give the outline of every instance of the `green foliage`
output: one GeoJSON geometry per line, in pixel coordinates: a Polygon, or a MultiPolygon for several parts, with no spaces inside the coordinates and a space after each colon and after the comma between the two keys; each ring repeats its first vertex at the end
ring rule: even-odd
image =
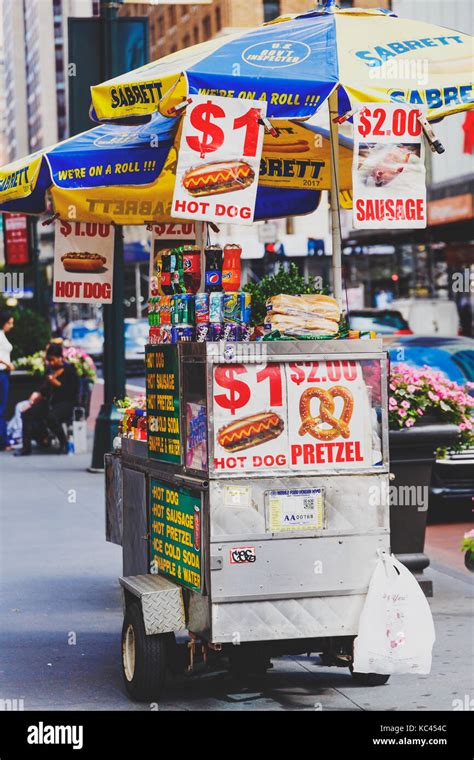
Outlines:
{"type": "Polygon", "coordinates": [[[39,351],[44,349],[51,336],[51,331],[48,321],[34,311],[28,308],[15,308],[13,311],[14,323],[14,327],[8,336],[10,341],[13,344],[12,361],[20,357],[32,355],[39,351]]]}
{"type": "Polygon", "coordinates": [[[253,326],[264,324],[266,313],[266,302],[270,297],[281,294],[294,295],[327,293],[326,289],[317,289],[312,281],[307,282],[304,277],[300,274],[297,266],[292,261],[287,272],[280,263],[278,271],[272,275],[266,275],[258,282],[251,282],[244,286],[243,290],[250,293],[252,297],[251,309],[252,313],[251,322],[253,326]]]}

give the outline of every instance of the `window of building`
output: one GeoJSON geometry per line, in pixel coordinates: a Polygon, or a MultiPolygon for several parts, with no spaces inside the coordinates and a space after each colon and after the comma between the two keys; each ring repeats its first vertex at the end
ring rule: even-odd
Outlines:
{"type": "Polygon", "coordinates": [[[280,15],[280,4],[279,0],[264,0],[263,4],[264,16],[264,21],[267,22],[272,20],[276,18],[280,15]]]}
{"type": "Polygon", "coordinates": [[[183,39],[183,48],[185,48],[190,47],[191,43],[189,34],[186,34],[183,39]]]}
{"type": "Polygon", "coordinates": [[[176,25],[176,6],[169,6],[168,10],[169,18],[169,22],[170,26],[172,26],[176,25]]]}
{"type": "Polygon", "coordinates": [[[222,28],[222,16],[220,7],[216,7],[215,14],[216,25],[216,29],[219,30],[222,28]]]}
{"type": "Polygon", "coordinates": [[[194,44],[200,43],[199,42],[199,30],[198,26],[194,26],[193,30],[194,44]]]}

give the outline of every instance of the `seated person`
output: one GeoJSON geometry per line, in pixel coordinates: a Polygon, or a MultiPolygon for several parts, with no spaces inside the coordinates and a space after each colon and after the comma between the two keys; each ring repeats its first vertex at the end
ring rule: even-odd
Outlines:
{"type": "Polygon", "coordinates": [[[64,360],[62,353],[62,346],[52,342],[48,347],[46,353],[46,360],[48,365],[41,392],[42,399],[22,413],[23,441],[22,449],[14,455],[19,456],[30,455],[32,450],[31,443],[34,433],[42,424],[46,425],[59,440],[59,453],[67,454],[67,441],[62,424],[72,417],[73,409],[77,402],[79,390],[79,379],[75,368],[64,360]]]}

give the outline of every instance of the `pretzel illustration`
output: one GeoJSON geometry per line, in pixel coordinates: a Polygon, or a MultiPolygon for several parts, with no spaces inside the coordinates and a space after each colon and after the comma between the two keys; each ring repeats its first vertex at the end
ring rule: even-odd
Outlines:
{"type": "Polygon", "coordinates": [[[354,403],[352,394],[349,389],[343,386],[334,386],[327,391],[318,387],[309,388],[303,392],[300,399],[299,409],[302,424],[299,430],[300,435],[307,433],[320,440],[329,441],[339,437],[348,438],[350,434],[349,423],[352,416],[354,403]],[[343,408],[340,418],[334,417],[335,404],[333,400],[340,396],[343,400],[343,408]],[[320,402],[319,415],[315,417],[310,413],[311,400],[316,397],[320,402]],[[329,430],[320,427],[321,423],[326,423],[331,426],[329,430]]]}

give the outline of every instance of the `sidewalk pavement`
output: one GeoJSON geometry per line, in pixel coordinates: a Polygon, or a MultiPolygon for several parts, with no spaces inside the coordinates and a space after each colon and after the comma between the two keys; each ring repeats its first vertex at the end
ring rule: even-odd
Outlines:
{"type": "MultiPolygon", "coordinates": [[[[86,472],[91,455],[77,456],[34,455],[20,460],[0,453],[0,699],[21,699],[25,710],[150,710],[150,706],[131,703],[123,691],[120,670],[121,595],[117,579],[121,572],[121,549],[104,541],[104,495],[103,476],[86,472]]],[[[347,669],[321,668],[316,657],[290,657],[274,660],[274,670],[246,687],[236,685],[224,671],[171,683],[160,703],[160,710],[410,710],[450,710],[467,706],[474,695],[472,679],[472,580],[467,571],[452,564],[453,550],[438,545],[443,535],[461,534],[464,526],[437,527],[428,531],[436,562],[427,572],[434,582],[434,598],[429,600],[433,611],[437,635],[430,676],[392,676],[387,685],[371,689],[356,686],[347,669]]]]}

